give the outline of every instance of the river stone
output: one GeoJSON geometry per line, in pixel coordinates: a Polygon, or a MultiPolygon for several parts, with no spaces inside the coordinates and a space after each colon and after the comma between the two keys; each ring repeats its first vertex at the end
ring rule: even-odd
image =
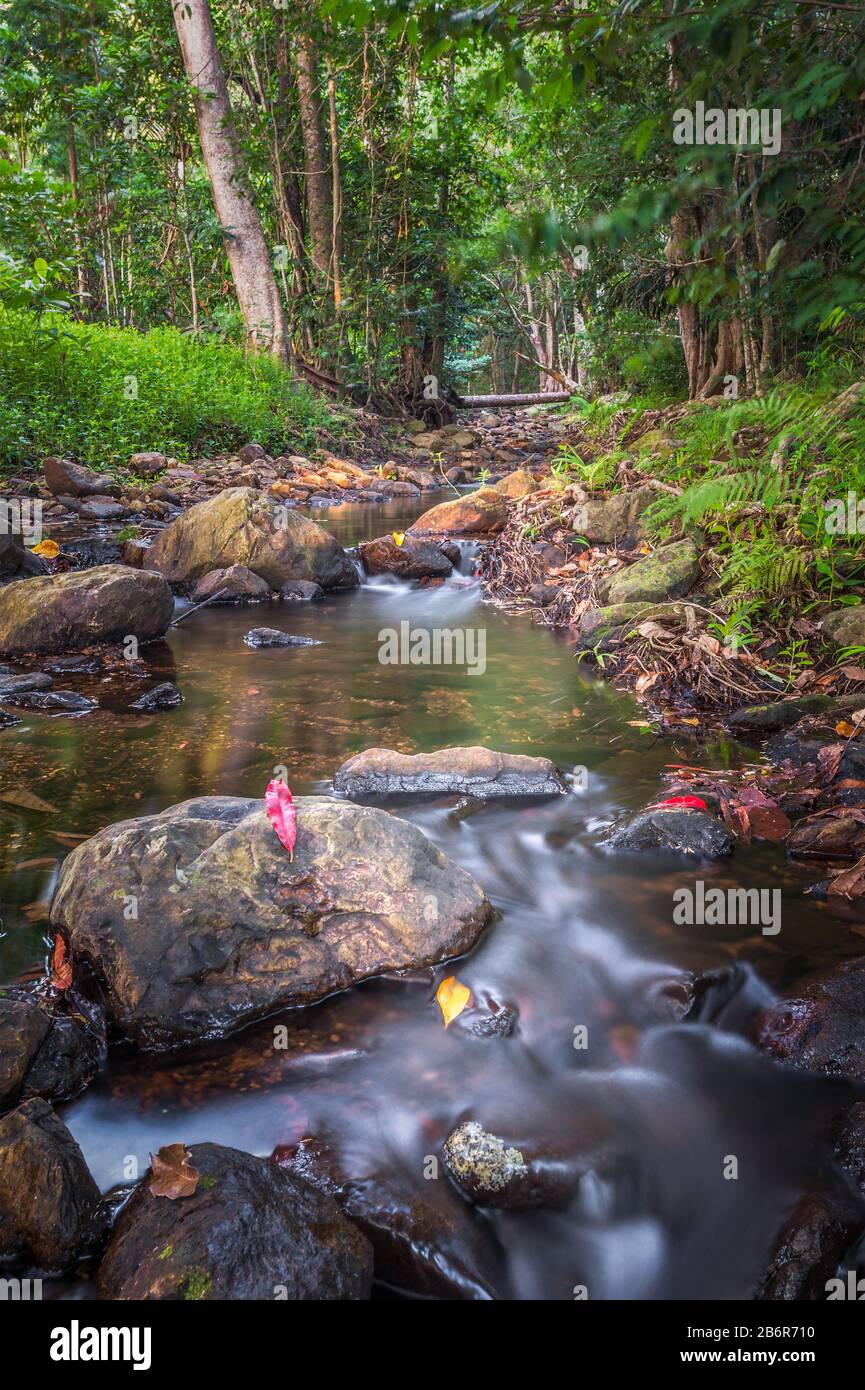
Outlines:
{"type": "Polygon", "coordinates": [[[761,1301],[826,1301],[827,1281],[834,1276],[843,1257],[861,1230],[861,1217],[857,1217],[852,1200],[830,1190],[807,1193],[797,1202],[778,1237],[767,1269],[753,1295],[761,1301]]]}
{"type": "Polygon", "coordinates": [[[251,648],[294,647],[305,647],[322,644],[318,639],[295,635],[271,627],[258,627],[247,632],[243,640],[246,645],[251,648]]]}
{"type": "Polygon", "coordinates": [[[63,498],[70,497],[74,499],[82,497],[99,496],[118,496],[120,489],[110,475],[97,473],[89,468],[66,459],[53,456],[45,459],[42,466],[47,487],[54,496],[63,498]]]}
{"type": "Polygon", "coordinates": [[[317,601],[324,597],[324,591],[321,586],[310,581],[292,580],[281,586],[280,594],[283,599],[290,601],[300,601],[304,602],[317,601]]]}
{"type": "Polygon", "coordinates": [[[365,572],[374,575],[391,573],[408,580],[429,577],[447,577],[451,572],[453,567],[451,562],[436,544],[407,536],[399,546],[391,534],[360,544],[358,550],[365,572]]]}
{"type": "Polygon", "coordinates": [[[29,551],[17,537],[11,534],[0,534],[0,584],[6,584],[21,579],[44,574],[46,569],[41,559],[29,551]]]}
{"type": "Polygon", "coordinates": [[[301,1300],[356,1301],[370,1298],[374,1257],[368,1240],[339,1210],[333,1198],[269,1161],[216,1143],[191,1145],[191,1163],[200,1175],[195,1194],[175,1200],[152,1196],[146,1176],[118,1218],[98,1273],[99,1297],[111,1300],[301,1300]]]}
{"type": "Polygon", "coordinates": [[[130,471],[139,475],[148,476],[153,476],[162,472],[168,467],[168,461],[164,453],[152,451],[135,452],[129,459],[127,465],[130,471]]]}
{"type": "Polygon", "coordinates": [[[441,503],[424,513],[409,529],[409,535],[434,534],[449,534],[467,536],[492,534],[503,530],[507,521],[507,506],[505,498],[496,488],[487,486],[455,499],[441,503]]]}
{"type": "Polygon", "coordinates": [[[865,603],[835,610],[825,615],[822,621],[822,632],[840,647],[865,646],[865,603]]]}
{"type": "Polygon", "coordinates": [[[466,1121],[457,1127],[447,1138],[443,1147],[444,1166],[449,1176],[463,1192],[479,1205],[519,1207],[523,1205],[521,1189],[527,1183],[529,1171],[522,1152],[514,1147],[508,1147],[501,1138],[484,1130],[478,1121],[466,1121]]]}
{"type": "Polygon", "coordinates": [[[70,1132],[46,1101],[34,1097],[0,1119],[0,1259],[9,1257],[29,1260],[43,1270],[61,1270],[71,1265],[96,1234],[99,1191],[70,1132]]]}
{"type": "Polygon", "coordinates": [[[803,1069],[834,1076],[865,1078],[865,956],[838,963],[814,976],[759,1015],[752,1024],[751,1035],[758,1046],[803,1069]]]}
{"type": "Polygon", "coordinates": [[[163,682],[148,691],[132,704],[132,708],[140,711],[149,712],[176,707],[183,703],[184,697],[178,688],[171,682],[163,682]]]}
{"type": "Polygon", "coordinates": [[[15,1104],[19,1098],[25,1077],[50,1029],[50,1020],[42,1010],[27,999],[0,997],[0,1112],[15,1104]]]}
{"type": "Polygon", "coordinates": [[[657,492],[650,487],[616,493],[606,499],[588,499],[571,513],[570,525],[574,531],[593,544],[636,543],[645,534],[640,519],[649,505],[657,499],[657,492]]]}
{"type": "MultiPolygon", "coordinates": [[[[728,717],[729,726],[738,731],[752,731],[760,733],[773,733],[793,725],[805,715],[817,714],[834,704],[831,696],[820,694],[777,701],[773,703],[753,705],[740,708],[728,717]]],[[[865,706],[865,694],[860,700],[865,706]]]]}
{"type": "Polygon", "coordinates": [[[173,600],[170,588],[162,576],[121,565],[106,565],[83,571],[72,571],[54,576],[29,579],[0,589],[0,652],[12,656],[30,651],[56,653],[100,643],[118,642],[131,635],[143,642],[163,636],[173,616],[173,600]]]}
{"type": "Polygon", "coordinates": [[[210,571],[199,580],[192,594],[193,603],[204,602],[223,591],[215,601],[220,604],[246,600],[253,601],[264,600],[271,596],[272,590],[266,580],[255,574],[244,565],[237,564],[221,569],[210,571]]]}
{"type": "Polygon", "coordinates": [[[78,1007],[63,996],[57,1001],[21,986],[11,988],[0,1000],[0,1112],[23,1099],[38,1096],[54,1102],[71,1098],[86,1086],[95,1074],[99,1063],[103,1030],[97,1026],[97,1010],[92,1010],[93,1018],[85,1020],[78,1007]]]}
{"type": "Polygon", "coordinates": [[[91,698],[70,690],[59,689],[47,691],[27,691],[5,696],[5,701],[14,708],[59,714],[65,713],[76,714],[88,712],[99,707],[97,702],[91,698]]]}
{"type": "Polygon", "coordinates": [[[613,832],[608,841],[612,848],[638,851],[651,850],[692,856],[707,859],[723,858],[733,852],[733,840],[723,823],[700,811],[662,810],[648,810],[613,832]]]}
{"type": "Polygon", "coordinates": [[[241,564],[266,581],[276,591],[288,580],[301,579],[318,583],[325,589],[355,587],[359,581],[356,569],[339,543],[322,527],[251,488],[237,486],[197,504],[160,532],[151,546],[147,562],[173,584],[189,586],[213,570],[241,564]]]}
{"type": "Polygon", "coordinates": [[[691,539],[686,538],[663,547],[615,574],[606,583],[605,599],[610,604],[634,602],[654,602],[681,597],[689,591],[699,576],[699,551],[691,539]]]}
{"type": "Polygon", "coordinates": [[[43,691],[49,689],[53,683],[51,676],[43,672],[36,672],[27,674],[0,676],[0,700],[6,700],[23,693],[35,691],[43,691]]]}
{"type": "Polygon", "coordinates": [[[107,1012],[140,1045],[164,1046],[211,1037],[285,1007],[311,1003],[364,979],[398,970],[427,967],[470,949],[491,917],[490,903],[472,876],[448,860],[414,825],[377,809],[356,807],[324,797],[297,797],[297,842],[292,862],[274,832],[261,800],[204,796],[159,813],[111,825],[73,850],[64,863],[51,911],[52,926],[68,935],[74,961],[90,966],[104,986],[107,1012]],[[138,920],[126,920],[125,906],[131,893],[138,901],[138,920]]]}
{"type": "Polygon", "coordinates": [[[121,503],[105,497],[97,496],[82,503],[78,509],[78,513],[83,519],[100,522],[119,520],[127,514],[127,507],[121,503]]]}
{"type": "Polygon", "coordinates": [[[398,795],[439,795],[453,793],[484,799],[517,796],[554,796],[565,791],[564,783],[554,764],[546,758],[504,753],[477,746],[465,748],[450,748],[410,755],[383,748],[372,748],[357,754],[341,765],[334,779],[335,791],[350,798],[398,795]]]}
{"type": "Polygon", "coordinates": [[[494,485],[496,490],[509,500],[518,500],[537,491],[539,486],[537,481],[527,469],[516,469],[494,485]]]}

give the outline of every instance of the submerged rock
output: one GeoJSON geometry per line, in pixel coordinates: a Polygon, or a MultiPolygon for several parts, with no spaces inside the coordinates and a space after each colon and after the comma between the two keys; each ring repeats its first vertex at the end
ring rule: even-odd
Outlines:
{"type": "Polygon", "coordinates": [[[6,675],[0,676],[0,699],[5,700],[24,693],[35,691],[43,691],[49,689],[53,683],[51,676],[40,672],[17,675],[6,675]]]}
{"type": "Polygon", "coordinates": [[[451,572],[453,567],[450,560],[436,544],[407,537],[399,546],[391,534],[360,544],[358,551],[365,571],[372,575],[391,573],[408,580],[429,577],[447,577],[451,572]]]}
{"type": "Polygon", "coordinates": [[[320,585],[311,581],[297,580],[290,580],[281,586],[280,593],[281,597],[290,601],[318,601],[324,597],[324,591],[320,585]]]}
{"type": "Polygon", "coordinates": [[[273,1163],[219,1144],[193,1144],[190,1162],[200,1175],[195,1194],[174,1200],[152,1196],[146,1176],[118,1218],[97,1278],[100,1297],[113,1300],[364,1300],[370,1297],[373,1267],[372,1248],[359,1230],[341,1214],[333,1198],[273,1163]]]}
{"type": "Polygon", "coordinates": [[[493,487],[482,487],[476,491],[437,505],[426,512],[409,528],[409,535],[434,534],[448,534],[466,536],[493,534],[504,529],[507,521],[507,503],[503,495],[493,487]]]}
{"type": "Polygon", "coordinates": [[[118,642],[131,635],[144,642],[163,636],[173,616],[173,599],[169,586],[160,575],[119,565],[106,565],[83,571],[29,579],[0,589],[0,652],[11,655],[33,652],[57,653],[99,643],[118,642]]]}
{"type": "Polygon", "coordinates": [[[99,1193],[78,1146],[66,1126],[43,1099],[29,1099],[0,1119],[0,1257],[28,1261],[45,1270],[61,1270],[71,1265],[96,1236],[99,1193]]]}
{"type": "Polygon", "coordinates": [[[521,1151],[514,1147],[508,1147],[501,1138],[484,1130],[478,1121],[467,1121],[460,1125],[448,1136],[443,1147],[444,1165],[449,1175],[465,1194],[480,1205],[495,1206],[523,1206],[523,1189],[527,1183],[529,1170],[521,1151]]]}
{"type": "Polygon", "coordinates": [[[331,535],[315,523],[250,487],[230,488],[198,504],[165,528],[156,538],[150,548],[148,564],[176,585],[192,584],[213,570],[241,564],[266,581],[276,591],[287,581],[300,579],[318,583],[325,589],[355,587],[358,582],[357,571],[345,551],[331,535]]]}
{"type": "Polygon", "coordinates": [[[244,644],[252,648],[281,647],[291,647],[321,645],[320,641],[308,637],[293,635],[277,629],[266,627],[260,627],[249,631],[244,637],[244,644]]]}
{"type": "Polygon", "coordinates": [[[608,842],[612,848],[641,851],[650,850],[710,859],[722,858],[733,852],[733,838],[723,823],[700,811],[660,810],[648,810],[614,831],[608,842]]]}
{"type": "Polygon", "coordinates": [[[355,755],[342,764],[334,779],[335,791],[349,797],[370,797],[400,794],[437,795],[456,793],[482,799],[518,796],[554,796],[565,792],[564,782],[554,764],[546,758],[501,753],[482,747],[440,749],[432,752],[409,755],[386,749],[373,748],[355,755]]]}
{"type": "Polygon", "coordinates": [[[372,976],[435,964],[472,947],[493,913],[487,898],[472,876],[448,860],[414,825],[384,812],[317,797],[297,798],[297,843],[292,861],[275,834],[261,801],[223,797],[196,798],[161,813],[112,825],[75,849],[65,860],[51,910],[52,924],[68,936],[76,968],[89,967],[103,986],[107,1011],[120,1028],[140,1044],[161,1046],[212,1037],[284,1007],[310,1003],[372,976]],[[129,894],[138,902],[138,920],[125,920],[129,894]]]}
{"type": "Polygon", "coordinates": [[[88,712],[99,707],[97,701],[73,691],[62,690],[46,690],[26,691],[4,696],[5,702],[15,708],[33,710],[50,713],[66,713],[75,714],[88,712]]]}

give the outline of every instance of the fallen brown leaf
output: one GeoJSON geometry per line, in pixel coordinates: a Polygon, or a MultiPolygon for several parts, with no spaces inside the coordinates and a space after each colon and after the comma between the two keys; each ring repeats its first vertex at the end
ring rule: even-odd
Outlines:
{"type": "Polygon", "coordinates": [[[173,1200],[192,1195],[196,1192],[200,1174],[190,1163],[191,1154],[182,1142],[170,1145],[161,1147],[155,1155],[151,1154],[151,1179],[148,1185],[149,1192],[155,1197],[163,1197],[173,1200]]]}

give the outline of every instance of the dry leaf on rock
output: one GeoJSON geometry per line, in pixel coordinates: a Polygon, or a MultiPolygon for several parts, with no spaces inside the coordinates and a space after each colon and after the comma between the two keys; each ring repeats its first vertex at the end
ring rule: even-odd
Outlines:
{"type": "Polygon", "coordinates": [[[195,1194],[199,1179],[199,1172],[190,1163],[191,1154],[182,1142],[161,1147],[156,1155],[151,1154],[151,1178],[147,1188],[153,1197],[165,1197],[173,1200],[195,1194]]]}

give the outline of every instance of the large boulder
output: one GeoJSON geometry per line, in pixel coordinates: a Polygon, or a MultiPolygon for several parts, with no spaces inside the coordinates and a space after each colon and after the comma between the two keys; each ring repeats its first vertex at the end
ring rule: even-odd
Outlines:
{"type": "Polygon", "coordinates": [[[450,574],[453,567],[451,561],[435,543],[406,537],[400,545],[391,534],[360,544],[358,551],[365,570],[368,574],[375,575],[390,573],[405,579],[416,579],[428,577],[441,578],[450,574]]]}
{"type": "Polygon", "coordinates": [[[454,793],[485,799],[519,796],[548,796],[561,794],[565,789],[561,776],[553,763],[546,758],[503,753],[477,746],[464,748],[448,748],[410,755],[383,748],[372,748],[355,755],[342,764],[334,779],[335,791],[349,797],[368,797],[398,795],[438,795],[454,793]]]}
{"type": "Polygon", "coordinates": [[[226,490],[194,506],[159,533],[148,552],[148,566],[162,573],[171,584],[191,585],[213,570],[242,564],[277,590],[287,581],[300,579],[317,582],[324,589],[352,587],[359,583],[356,569],[339,543],[320,526],[252,488],[240,487],[226,490]]]}
{"type": "Polygon", "coordinates": [[[173,598],[169,586],[161,576],[121,565],[103,565],[92,569],[24,580],[0,589],[0,652],[12,656],[30,652],[57,653],[94,644],[116,642],[132,635],[142,642],[159,638],[165,634],[173,615],[173,598]]]}
{"type": "Polygon", "coordinates": [[[635,543],[644,533],[640,518],[650,504],[657,499],[657,492],[649,486],[633,490],[616,493],[606,499],[590,498],[571,512],[571,525],[573,530],[593,544],[635,543]]]}
{"type": "Polygon", "coordinates": [[[470,949],[493,913],[484,892],[469,874],[449,861],[414,825],[384,812],[319,797],[297,798],[297,839],[293,862],[274,832],[261,801],[226,797],[193,798],[164,812],[112,825],[75,849],[65,860],[50,914],[54,927],[67,935],[77,969],[88,964],[104,987],[107,1012],[140,1045],[163,1046],[211,1037],[284,1007],[311,1003],[366,978],[398,970],[429,966],[470,949]],[[136,902],[138,917],[127,920],[128,902],[136,902]]]}
{"type": "Polygon", "coordinates": [[[666,599],[675,599],[689,592],[699,576],[699,551],[692,540],[686,538],[663,547],[615,574],[606,584],[605,600],[609,605],[636,602],[656,602],[666,599]]]}
{"type": "Polygon", "coordinates": [[[218,1144],[203,1143],[191,1146],[189,1163],[200,1175],[195,1193],[174,1200],[151,1194],[146,1176],[117,1220],[97,1278],[100,1297],[110,1300],[289,1300],[365,1300],[371,1295],[373,1252],[365,1236],[341,1214],[333,1198],[272,1162],[218,1144]]]}
{"type": "Polygon", "coordinates": [[[437,505],[426,512],[411,526],[409,534],[449,534],[462,536],[489,535],[503,530],[507,521],[507,505],[505,497],[494,487],[481,487],[476,491],[437,505]]]}
{"type": "Polygon", "coordinates": [[[70,460],[53,456],[45,459],[42,466],[46,484],[49,490],[54,496],[75,498],[97,496],[118,496],[120,489],[110,475],[97,473],[85,466],[77,464],[70,460]]]}
{"type": "Polygon", "coordinates": [[[0,1119],[0,1261],[8,1258],[28,1261],[45,1270],[60,1270],[71,1265],[96,1236],[99,1192],[73,1137],[48,1103],[41,1099],[30,1099],[0,1119]]]}

